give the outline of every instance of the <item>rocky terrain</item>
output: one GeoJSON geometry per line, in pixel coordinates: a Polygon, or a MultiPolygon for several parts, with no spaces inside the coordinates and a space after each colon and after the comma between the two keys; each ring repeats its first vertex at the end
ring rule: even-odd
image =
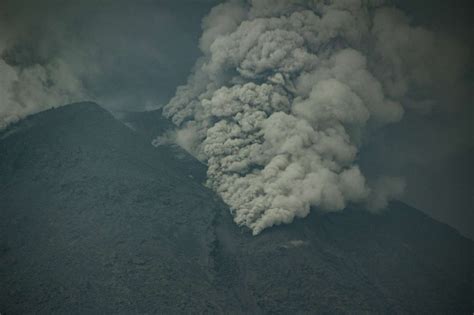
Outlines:
{"type": "Polygon", "coordinates": [[[373,214],[354,206],[339,213],[321,214],[315,208],[310,216],[288,225],[271,228],[254,238],[249,231],[234,224],[228,209],[216,195],[202,184],[205,178],[205,166],[173,145],[151,146],[151,136],[169,128],[156,111],[157,130],[147,131],[136,116],[125,116],[126,125],[94,103],[77,103],[31,116],[0,132],[0,308],[1,314],[50,313],[379,313],[473,314],[473,242],[463,237],[455,230],[428,217],[418,210],[399,202],[391,203],[384,213],[373,214]]]}

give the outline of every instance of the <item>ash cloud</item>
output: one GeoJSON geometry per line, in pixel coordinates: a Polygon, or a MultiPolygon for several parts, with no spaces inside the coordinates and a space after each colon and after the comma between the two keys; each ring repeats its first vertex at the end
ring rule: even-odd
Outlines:
{"type": "Polygon", "coordinates": [[[82,82],[77,78],[68,66],[60,59],[54,60],[44,65],[37,64],[25,67],[16,67],[9,64],[3,59],[0,59],[0,101],[2,108],[0,112],[0,129],[4,128],[8,125],[26,116],[52,107],[61,105],[87,98],[82,82]]]}
{"type": "Polygon", "coordinates": [[[409,18],[402,12],[381,1],[336,0],[328,1],[253,0],[249,1],[229,1],[215,7],[204,20],[200,48],[203,55],[197,62],[187,84],[178,88],[175,96],[164,108],[164,112],[179,128],[183,147],[208,164],[208,184],[231,206],[235,223],[249,227],[256,235],[269,226],[292,222],[295,217],[306,217],[313,206],[324,211],[340,211],[349,203],[366,203],[372,211],[385,207],[390,199],[401,195],[405,185],[403,179],[379,174],[368,179],[358,164],[359,152],[372,135],[388,125],[398,123],[407,111],[430,112],[435,105],[431,91],[447,83],[461,80],[467,55],[462,47],[439,34],[411,24],[409,18]]]}
{"type": "Polygon", "coordinates": [[[198,53],[198,26],[202,17],[215,2],[187,0],[178,5],[172,0],[132,2],[126,1],[96,1],[88,0],[73,2],[14,0],[0,1],[0,128],[35,112],[81,100],[93,100],[110,110],[136,111],[155,108],[166,102],[172,95],[177,85],[184,82],[188,72],[198,53]],[[179,36],[170,36],[169,29],[174,29],[179,36]]]}
{"type": "Polygon", "coordinates": [[[53,107],[89,98],[82,80],[78,74],[75,68],[65,56],[65,52],[59,49],[58,43],[62,34],[51,25],[47,25],[50,31],[48,40],[44,42],[39,39],[44,36],[39,28],[29,28],[30,24],[36,24],[31,21],[29,14],[22,14],[22,9],[11,6],[7,0],[0,5],[0,122],[0,129],[28,115],[53,107]]]}
{"type": "MultiPolygon", "coordinates": [[[[0,128],[29,114],[76,100],[94,100],[110,110],[136,111],[152,108],[168,103],[177,85],[185,83],[191,67],[199,56],[187,84],[180,88],[168,107],[168,113],[180,127],[176,132],[170,132],[157,142],[173,140],[210,165],[209,185],[231,196],[239,196],[234,189],[251,202],[252,193],[259,197],[263,208],[278,194],[281,206],[294,201],[289,197],[296,196],[298,216],[305,216],[308,203],[329,210],[351,202],[366,203],[370,209],[382,208],[390,198],[399,198],[473,237],[472,184],[473,129],[472,4],[469,0],[460,0],[451,6],[440,0],[426,1],[399,0],[387,1],[228,1],[216,6],[217,0],[92,1],[60,2],[56,1],[2,0],[0,7],[0,128]],[[303,185],[306,173],[324,172],[325,186],[307,178],[308,183],[319,187],[314,200],[305,189],[292,196],[293,184],[303,185]],[[262,177],[265,169],[275,157],[285,155],[287,160],[274,160],[272,176],[262,177]],[[319,156],[302,159],[292,148],[319,156]],[[241,186],[222,185],[236,177],[241,186]],[[279,186],[285,177],[291,184],[279,186]],[[205,31],[200,35],[199,23],[205,31]]],[[[263,212],[252,218],[249,209],[240,221],[255,222],[263,212]]],[[[290,213],[285,220],[290,221],[294,215],[290,213]]]]}

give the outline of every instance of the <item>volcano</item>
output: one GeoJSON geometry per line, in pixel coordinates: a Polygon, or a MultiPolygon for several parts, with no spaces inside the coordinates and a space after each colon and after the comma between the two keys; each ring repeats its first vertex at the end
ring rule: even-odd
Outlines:
{"type": "Polygon", "coordinates": [[[126,115],[126,125],[95,103],[76,103],[32,115],[0,132],[0,312],[7,314],[38,313],[364,313],[418,313],[471,314],[473,310],[474,244],[453,229],[400,202],[392,202],[384,212],[374,214],[354,205],[340,212],[321,214],[315,208],[307,218],[266,230],[254,238],[248,229],[235,225],[228,208],[215,193],[204,186],[206,167],[184,151],[172,145],[151,146],[151,137],[166,130],[170,125],[156,113],[126,115]],[[147,131],[143,119],[156,115],[156,130],[147,131]]]}

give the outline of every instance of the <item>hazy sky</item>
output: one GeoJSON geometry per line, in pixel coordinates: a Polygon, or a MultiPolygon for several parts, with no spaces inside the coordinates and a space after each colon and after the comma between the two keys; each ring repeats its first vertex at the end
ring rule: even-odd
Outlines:
{"type": "MultiPolygon", "coordinates": [[[[22,91],[0,90],[3,94],[10,93],[26,108],[37,99],[46,103],[64,99],[86,98],[95,100],[110,110],[143,110],[166,104],[174,94],[177,86],[185,83],[194,63],[201,53],[198,46],[201,33],[201,20],[218,1],[124,1],[33,1],[3,0],[0,4],[0,49],[3,66],[0,78],[5,87],[17,77],[21,77],[24,83],[11,86],[22,91]],[[45,88],[49,89],[56,82],[63,84],[53,93],[43,93],[45,88]],[[40,77],[42,84],[40,88],[33,84],[40,77]]],[[[391,175],[405,177],[407,184],[404,200],[459,229],[474,239],[473,176],[473,94],[472,35],[474,31],[470,17],[474,16],[471,1],[428,1],[396,0],[394,4],[405,11],[414,27],[420,25],[459,44],[463,61],[451,60],[463,66],[462,78],[455,84],[444,82],[435,100],[439,105],[430,110],[407,110],[402,121],[382,129],[363,146],[360,152],[360,164],[365,173],[376,174],[382,170],[391,175]]],[[[13,103],[2,109],[3,102],[0,106],[0,116],[17,105],[13,103]]],[[[414,91],[421,95],[427,91],[414,91]]],[[[45,104],[42,108],[56,104],[45,104]]]]}
{"type": "MultiPolygon", "coordinates": [[[[142,108],[146,102],[165,104],[173,94],[177,85],[184,83],[194,62],[199,55],[198,40],[201,33],[201,20],[214,5],[221,2],[216,0],[187,0],[175,1],[167,0],[119,1],[103,0],[66,1],[54,0],[37,1],[27,0],[5,0],[0,3],[0,47],[3,51],[3,58],[21,65],[36,63],[44,63],[53,58],[58,57],[65,59],[82,74],[93,96],[109,107],[122,106],[126,108],[142,108]]],[[[473,10],[469,0],[452,1],[448,7],[444,1],[429,1],[428,7],[423,0],[414,1],[396,0],[395,3],[412,17],[415,24],[427,25],[462,39],[472,45],[471,36],[474,24],[470,22],[473,10]]]]}
{"type": "Polygon", "coordinates": [[[138,109],[142,109],[148,104],[162,104],[172,96],[177,85],[184,82],[199,52],[197,47],[201,20],[212,6],[212,1],[140,1],[95,1],[91,0],[79,1],[7,1],[0,3],[1,24],[0,37],[3,46],[8,47],[3,53],[4,59],[21,66],[38,62],[44,64],[55,57],[65,60],[84,81],[90,95],[109,108],[138,109]]]}

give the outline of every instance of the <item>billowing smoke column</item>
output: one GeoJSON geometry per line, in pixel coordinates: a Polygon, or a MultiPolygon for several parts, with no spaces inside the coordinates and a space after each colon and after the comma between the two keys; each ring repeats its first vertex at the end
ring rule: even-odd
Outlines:
{"type": "Polygon", "coordinates": [[[403,191],[403,180],[383,176],[368,183],[357,164],[358,149],[366,135],[386,124],[398,122],[405,112],[399,102],[405,92],[401,83],[410,81],[395,71],[402,60],[395,51],[387,55],[384,49],[394,47],[386,44],[392,32],[386,31],[387,22],[410,29],[402,14],[396,10],[382,8],[381,1],[345,0],[320,1],[252,0],[246,2],[232,1],[216,6],[203,22],[204,33],[199,44],[203,54],[187,84],[178,88],[176,95],[164,109],[164,114],[180,127],[176,135],[176,141],[208,165],[208,183],[231,207],[235,222],[248,227],[256,234],[273,225],[292,222],[293,218],[307,216],[311,206],[327,211],[341,210],[349,203],[367,202],[369,209],[383,208],[389,200],[403,191]]]}

